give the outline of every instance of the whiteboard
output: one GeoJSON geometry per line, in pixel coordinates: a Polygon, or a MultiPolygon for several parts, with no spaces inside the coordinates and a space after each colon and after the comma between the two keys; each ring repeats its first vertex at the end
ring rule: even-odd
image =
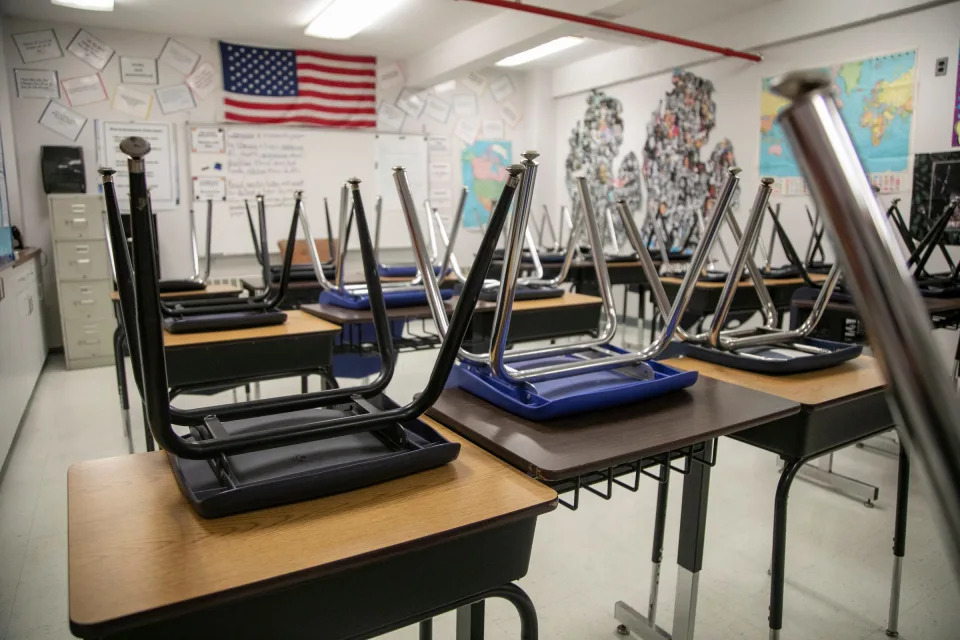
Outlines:
{"type": "Polygon", "coordinates": [[[377,194],[383,197],[381,232],[381,247],[410,247],[409,233],[400,204],[399,196],[395,185],[393,167],[404,166],[413,201],[421,218],[421,225],[425,224],[423,203],[429,194],[428,165],[428,149],[427,138],[421,135],[377,134],[377,168],[376,172],[377,194]]]}
{"type": "MultiPolygon", "coordinates": [[[[375,171],[377,135],[373,132],[267,125],[191,124],[186,127],[190,181],[190,197],[195,211],[201,252],[205,251],[205,215],[207,198],[214,199],[214,216],[211,252],[215,255],[251,255],[254,251],[244,208],[244,199],[249,200],[251,211],[255,214],[255,195],[261,193],[265,196],[269,246],[275,251],[278,240],[286,238],[293,209],[295,190],[303,190],[304,207],[316,238],[326,237],[323,198],[328,198],[333,227],[336,231],[341,185],[354,176],[361,180],[361,194],[372,227],[377,184],[375,171]]],[[[395,233],[384,233],[382,247],[408,246],[406,232],[401,236],[395,233]]]]}
{"type": "Polygon", "coordinates": [[[123,122],[97,121],[97,148],[98,164],[102,167],[113,167],[117,172],[114,177],[120,209],[125,213],[129,213],[129,183],[127,157],[119,148],[120,141],[131,136],[138,136],[147,140],[152,148],[145,158],[148,185],[151,197],[151,206],[153,211],[163,211],[177,208],[179,204],[179,191],[175,124],[169,123],[123,122]]]}

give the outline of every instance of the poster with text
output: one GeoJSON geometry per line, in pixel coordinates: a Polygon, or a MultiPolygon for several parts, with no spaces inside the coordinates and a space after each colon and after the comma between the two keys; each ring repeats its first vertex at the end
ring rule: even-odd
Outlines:
{"type": "Polygon", "coordinates": [[[492,213],[496,202],[499,198],[508,175],[506,169],[511,163],[512,154],[511,143],[503,141],[477,140],[463,149],[462,156],[462,184],[468,188],[462,225],[466,228],[477,228],[486,223],[492,213]]]}

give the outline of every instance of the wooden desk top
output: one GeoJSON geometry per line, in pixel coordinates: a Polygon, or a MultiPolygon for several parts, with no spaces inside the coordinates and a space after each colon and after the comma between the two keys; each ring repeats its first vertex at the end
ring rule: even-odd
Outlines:
{"type": "Polygon", "coordinates": [[[536,423],[508,413],[460,389],[446,389],[429,413],[438,421],[538,479],[558,481],[695,444],[782,418],[799,412],[800,405],[783,398],[702,377],[692,387],[644,402],[589,414],[536,423]]]}
{"type": "MultiPolygon", "coordinates": [[[[768,288],[789,286],[793,286],[797,287],[805,285],[805,281],[799,277],[794,278],[772,279],[764,279],[764,282],[768,288]]],[[[695,288],[708,289],[722,289],[724,282],[698,282],[695,288]]],[[[682,278],[671,276],[661,277],[661,282],[666,285],[679,286],[682,282],[682,278]]],[[[818,283],[825,281],[827,276],[824,274],[810,274],[810,277],[813,282],[818,283]]],[[[737,287],[753,287],[752,281],[748,279],[742,279],[737,283],[737,287]]]]}
{"type": "Polygon", "coordinates": [[[164,331],[164,347],[169,348],[188,347],[216,343],[222,343],[244,341],[255,339],[266,339],[318,333],[337,333],[341,330],[340,326],[297,310],[285,311],[287,315],[286,323],[279,325],[219,331],[174,334],[164,331]]]}
{"type": "MultiPolygon", "coordinates": [[[[201,299],[207,297],[220,297],[237,296],[241,294],[244,290],[240,287],[224,284],[209,284],[204,290],[188,291],[175,291],[160,293],[160,299],[201,299]]],[[[115,302],[119,302],[119,296],[117,291],[111,291],[111,300],[115,302]]]]}
{"type": "MultiPolygon", "coordinates": [[[[360,323],[372,322],[372,312],[368,310],[355,310],[324,304],[309,304],[300,306],[301,310],[322,319],[342,325],[360,323]]],[[[566,292],[562,297],[537,300],[527,300],[515,301],[514,312],[520,313],[551,308],[602,304],[601,298],[576,293],[566,292]]],[[[387,308],[387,314],[390,319],[419,319],[432,317],[429,307],[425,305],[412,307],[398,308],[387,308]]],[[[491,312],[497,307],[495,302],[479,301],[474,313],[484,313],[491,312]]],[[[445,303],[448,314],[452,314],[457,298],[455,297],[445,303]]]]}
{"type": "Polygon", "coordinates": [[[264,585],[262,581],[276,581],[279,588],[391,554],[415,544],[428,544],[431,538],[545,513],[555,508],[558,494],[428,420],[445,438],[463,443],[459,458],[451,464],[370,487],[323,498],[217,519],[204,519],[196,514],[181,494],[162,451],[83,462],[71,466],[68,473],[69,610],[71,623],[83,627],[95,626],[216,594],[225,599],[264,585]]]}
{"type": "Polygon", "coordinates": [[[827,369],[790,375],[774,376],[744,371],[706,362],[690,357],[684,357],[662,360],[664,364],[683,370],[696,370],[705,376],[754,390],[778,396],[806,406],[814,406],[881,389],[886,385],[875,360],[868,356],[860,356],[855,359],[827,369]]]}

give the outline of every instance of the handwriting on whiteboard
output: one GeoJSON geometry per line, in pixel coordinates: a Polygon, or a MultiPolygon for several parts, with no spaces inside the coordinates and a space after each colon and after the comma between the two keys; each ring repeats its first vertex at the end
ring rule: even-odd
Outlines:
{"type": "Polygon", "coordinates": [[[307,140],[305,132],[286,130],[262,130],[241,129],[228,131],[226,142],[227,197],[231,200],[250,199],[262,193],[268,203],[293,202],[294,192],[306,188],[306,178],[304,171],[307,140]]]}

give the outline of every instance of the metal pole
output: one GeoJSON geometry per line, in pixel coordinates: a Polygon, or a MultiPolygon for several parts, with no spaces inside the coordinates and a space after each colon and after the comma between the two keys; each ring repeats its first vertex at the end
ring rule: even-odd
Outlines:
{"type": "Polygon", "coordinates": [[[903,424],[910,453],[926,470],[940,507],[955,566],[960,570],[960,464],[960,401],[932,336],[932,327],[925,307],[902,260],[896,259],[900,249],[868,180],[830,90],[830,82],[819,73],[789,73],[773,90],[792,102],[778,116],[818,206],[825,213],[847,281],[862,318],[877,360],[889,387],[889,396],[897,424],[903,424]]]}

